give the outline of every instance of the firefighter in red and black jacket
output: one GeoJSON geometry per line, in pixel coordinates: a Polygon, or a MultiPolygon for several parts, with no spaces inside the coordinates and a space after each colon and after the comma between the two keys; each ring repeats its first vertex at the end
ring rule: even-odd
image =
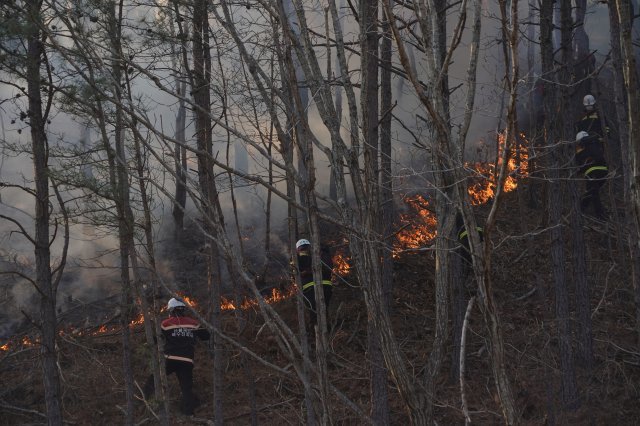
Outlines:
{"type": "MultiPolygon", "coordinates": [[[[164,338],[164,348],[165,366],[167,377],[174,372],[177,376],[182,394],[181,411],[187,415],[192,415],[195,408],[201,403],[193,393],[192,389],[193,385],[194,350],[196,339],[207,340],[211,337],[208,330],[203,328],[197,320],[187,315],[185,303],[173,297],[168,303],[169,318],[165,319],[161,325],[162,334],[164,338]]],[[[145,385],[144,392],[146,397],[153,394],[154,385],[153,376],[150,376],[145,385]]]]}
{"type": "MultiPolygon", "coordinates": [[[[311,250],[311,243],[306,239],[300,239],[296,244],[298,266],[300,274],[303,294],[307,306],[310,312],[310,330],[314,331],[317,320],[317,315],[315,293],[314,289],[315,285],[313,274],[311,250]]],[[[322,266],[322,285],[327,317],[328,319],[328,309],[332,294],[332,271],[333,265],[331,255],[327,247],[321,246],[320,251],[322,266]]]]}

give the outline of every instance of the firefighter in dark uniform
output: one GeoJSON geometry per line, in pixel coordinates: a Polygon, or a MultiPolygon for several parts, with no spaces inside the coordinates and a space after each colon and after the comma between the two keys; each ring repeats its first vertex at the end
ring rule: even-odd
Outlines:
{"type": "MultiPolygon", "coordinates": [[[[203,340],[209,340],[210,334],[208,330],[203,328],[197,320],[187,315],[185,303],[173,297],[167,304],[169,317],[162,322],[161,328],[164,339],[164,348],[165,366],[167,377],[174,372],[178,379],[182,395],[181,410],[183,414],[192,415],[195,408],[201,403],[193,393],[194,346],[197,338],[203,340]]],[[[146,399],[154,393],[154,384],[153,375],[151,375],[144,386],[144,392],[146,399]]]]}
{"type": "Polygon", "coordinates": [[[586,214],[590,207],[593,206],[593,217],[600,220],[606,220],[606,215],[605,210],[602,204],[599,193],[606,180],[608,173],[608,169],[604,154],[602,139],[596,134],[591,134],[585,131],[580,131],[576,136],[576,152],[575,157],[577,165],[579,168],[579,174],[586,179],[586,189],[581,200],[581,211],[586,214]]]}
{"type": "MultiPolygon", "coordinates": [[[[317,314],[315,294],[315,283],[313,275],[311,248],[311,243],[306,239],[300,239],[296,244],[297,259],[304,299],[310,314],[310,327],[312,332],[317,324],[317,314]]],[[[320,253],[322,265],[322,286],[324,297],[326,311],[328,319],[328,309],[332,294],[333,284],[331,279],[333,266],[331,255],[328,249],[321,245],[320,249],[320,253]]]]}
{"type": "Polygon", "coordinates": [[[594,96],[587,94],[583,99],[583,113],[579,120],[576,122],[575,126],[576,134],[583,131],[589,133],[590,136],[594,136],[598,138],[603,142],[605,137],[609,137],[610,131],[606,118],[607,117],[601,117],[597,108],[594,96]]]}

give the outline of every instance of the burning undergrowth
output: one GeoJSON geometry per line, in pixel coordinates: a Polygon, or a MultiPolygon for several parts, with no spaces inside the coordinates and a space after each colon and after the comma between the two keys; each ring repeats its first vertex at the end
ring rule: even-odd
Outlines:
{"type": "MultiPolygon", "coordinates": [[[[265,301],[273,304],[290,298],[296,294],[297,288],[294,282],[284,238],[276,237],[267,245],[258,238],[259,229],[243,229],[244,236],[239,239],[239,249],[243,252],[256,283],[265,301]]],[[[167,246],[167,251],[159,263],[168,274],[173,292],[178,291],[192,306],[202,310],[205,315],[210,312],[210,307],[205,308],[204,301],[208,300],[206,277],[205,245],[199,232],[191,232],[187,229],[167,246]]],[[[120,302],[117,296],[85,298],[71,296],[72,292],[67,292],[61,301],[59,330],[61,334],[95,334],[116,332],[120,324],[120,302]]],[[[431,244],[436,236],[437,220],[429,199],[425,194],[413,194],[403,198],[394,228],[393,258],[397,259],[403,252],[417,252],[431,244]]],[[[505,144],[503,135],[499,135],[497,142],[498,151],[496,163],[467,163],[466,167],[474,171],[468,190],[474,204],[479,205],[486,203],[494,196],[496,173],[505,144]]],[[[348,277],[352,270],[347,238],[325,223],[322,234],[332,253],[335,277],[348,277]]],[[[222,268],[223,295],[219,302],[221,311],[257,309],[258,301],[247,291],[233,291],[231,275],[222,268]]],[[[521,144],[516,152],[509,156],[507,166],[508,176],[504,188],[505,193],[517,189],[518,179],[527,174],[527,153],[525,144],[521,144]]],[[[16,334],[10,341],[0,341],[0,349],[5,351],[13,346],[34,344],[35,339],[15,328],[2,331],[5,337],[16,334]]],[[[88,277],[74,277],[72,272],[67,280],[86,283],[85,288],[95,288],[96,280],[88,277]]],[[[130,326],[135,327],[143,323],[142,316],[138,312],[130,322],[130,326]]],[[[160,296],[168,296],[164,290],[160,296]]]]}

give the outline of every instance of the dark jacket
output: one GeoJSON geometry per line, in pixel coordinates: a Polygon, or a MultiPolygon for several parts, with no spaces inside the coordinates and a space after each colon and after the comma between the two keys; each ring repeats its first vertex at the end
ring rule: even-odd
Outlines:
{"type": "Polygon", "coordinates": [[[591,111],[585,111],[581,118],[576,122],[575,127],[576,134],[581,131],[585,131],[591,135],[601,139],[609,135],[609,128],[605,120],[602,120],[597,110],[591,111]]]}
{"type": "Polygon", "coordinates": [[[594,176],[594,171],[596,176],[607,175],[607,164],[604,155],[604,149],[601,139],[596,135],[590,135],[590,136],[583,138],[578,142],[576,144],[576,152],[575,159],[579,168],[579,172],[585,176],[590,177],[594,176]]]}
{"type": "MultiPolygon", "coordinates": [[[[299,270],[301,278],[301,282],[303,286],[314,281],[313,272],[311,250],[311,246],[303,246],[304,248],[298,251],[297,256],[299,270]]],[[[332,269],[332,259],[329,250],[325,247],[321,247],[320,252],[322,264],[322,281],[331,283],[332,269]]]]}
{"type": "Polygon", "coordinates": [[[171,316],[162,322],[161,327],[165,342],[164,348],[165,358],[193,363],[195,339],[207,340],[211,337],[208,330],[201,327],[199,321],[187,316],[171,316]]]}

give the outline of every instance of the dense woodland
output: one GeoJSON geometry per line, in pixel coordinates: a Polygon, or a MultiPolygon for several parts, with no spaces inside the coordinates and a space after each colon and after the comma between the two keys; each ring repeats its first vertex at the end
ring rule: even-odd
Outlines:
{"type": "MultiPolygon", "coordinates": [[[[588,1],[296,0],[209,1],[205,0],[3,0],[0,6],[0,411],[3,424],[419,424],[635,424],[640,412],[640,168],[637,1],[588,1]],[[170,297],[180,297],[214,337],[196,348],[195,387],[203,402],[193,416],[182,416],[177,408],[178,384],[165,374],[160,324],[170,297]],[[580,207],[589,183],[577,170],[576,127],[586,94],[594,95],[602,126],[609,129],[601,138],[608,167],[600,193],[607,216],[596,218],[580,207]],[[309,331],[294,248],[299,237],[311,240],[314,281],[322,284],[321,243],[333,254],[335,291],[328,310],[318,309],[318,329],[309,331]],[[141,383],[151,374],[158,392],[149,400],[142,395],[141,383]]],[[[324,306],[323,285],[315,285],[315,299],[324,306]]]]}

